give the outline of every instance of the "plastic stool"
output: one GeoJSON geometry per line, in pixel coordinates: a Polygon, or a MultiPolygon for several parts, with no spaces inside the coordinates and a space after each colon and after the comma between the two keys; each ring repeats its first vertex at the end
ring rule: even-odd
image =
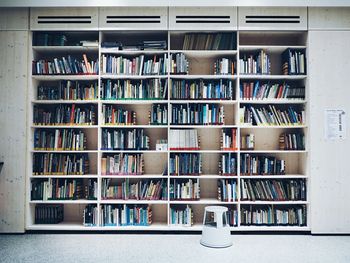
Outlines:
{"type": "Polygon", "coordinates": [[[220,206],[209,206],[205,207],[203,223],[202,237],[200,241],[201,244],[208,247],[218,248],[222,248],[231,246],[232,244],[231,236],[230,227],[227,222],[227,214],[228,208],[220,206]]]}

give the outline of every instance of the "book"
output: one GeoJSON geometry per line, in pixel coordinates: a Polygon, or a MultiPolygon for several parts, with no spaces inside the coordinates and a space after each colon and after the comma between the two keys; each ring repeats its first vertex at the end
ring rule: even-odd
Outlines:
{"type": "Polygon", "coordinates": [[[191,207],[192,206],[187,205],[186,206],[182,208],[180,207],[170,207],[170,225],[177,226],[182,226],[189,227],[193,225],[193,211],[191,207]]]}
{"type": "Polygon", "coordinates": [[[186,75],[189,74],[189,61],[184,53],[175,53],[170,55],[170,68],[169,70],[170,74],[176,75],[177,74],[182,74],[186,75]]]}
{"type": "Polygon", "coordinates": [[[252,134],[241,135],[241,150],[254,150],[255,146],[255,135],[251,133],[252,134]]]}
{"type": "Polygon", "coordinates": [[[269,156],[253,154],[242,154],[241,157],[240,171],[242,175],[282,175],[286,173],[286,161],[273,156],[269,156]]]}
{"type": "Polygon", "coordinates": [[[144,172],[144,154],[128,153],[120,153],[113,155],[104,155],[101,159],[101,173],[104,175],[142,175],[144,172]]]}
{"type": "Polygon", "coordinates": [[[101,149],[104,150],[150,150],[150,141],[149,136],[146,135],[144,129],[102,129],[102,142],[101,149]]]}
{"type": "Polygon", "coordinates": [[[151,110],[149,113],[149,124],[152,125],[167,125],[168,123],[168,105],[166,104],[152,104],[151,109],[151,110]]]}
{"type": "Polygon", "coordinates": [[[228,202],[237,201],[238,195],[238,185],[236,180],[227,180],[221,179],[217,181],[218,187],[217,185],[218,199],[219,201],[228,202]]]}
{"type": "Polygon", "coordinates": [[[96,205],[92,204],[89,204],[85,206],[83,213],[83,225],[85,226],[89,226],[89,227],[93,226],[97,226],[98,224],[98,209],[96,205]]]}
{"type": "Polygon", "coordinates": [[[233,75],[236,73],[235,68],[236,68],[235,63],[236,65],[235,59],[231,58],[220,58],[219,60],[218,58],[214,64],[214,75],[233,75]]]}
{"type": "Polygon", "coordinates": [[[236,50],[236,33],[227,33],[187,33],[184,35],[182,49],[185,50],[236,50]]]}
{"type": "Polygon", "coordinates": [[[199,179],[170,179],[170,186],[169,190],[170,200],[199,200],[200,198],[200,190],[199,179]]]}
{"type": "Polygon", "coordinates": [[[288,48],[282,54],[282,71],[283,75],[305,75],[306,73],[306,52],[305,48],[294,49],[288,48]]]}
{"type": "Polygon", "coordinates": [[[242,54],[239,60],[240,66],[240,74],[257,74],[270,75],[271,73],[271,64],[270,57],[264,50],[260,50],[252,54],[246,53],[242,54]]]}
{"type": "Polygon", "coordinates": [[[202,155],[199,153],[171,153],[170,156],[169,167],[169,171],[170,175],[200,175],[202,172],[202,155]]]}
{"type": "Polygon", "coordinates": [[[35,224],[57,224],[63,222],[64,218],[64,206],[61,204],[53,204],[47,205],[49,204],[41,205],[43,204],[38,204],[36,205],[35,206],[35,214],[34,218],[35,224]]]}
{"type": "Polygon", "coordinates": [[[170,129],[169,134],[170,141],[169,142],[169,149],[172,150],[200,150],[198,134],[196,129],[170,129]]]}
{"type": "Polygon", "coordinates": [[[237,157],[235,153],[223,153],[225,154],[221,154],[219,162],[219,174],[225,176],[237,175],[237,157]]]}
{"type": "Polygon", "coordinates": [[[279,136],[279,149],[282,150],[305,150],[305,139],[304,134],[298,133],[284,133],[279,136]]]}
{"type": "Polygon", "coordinates": [[[121,107],[117,105],[109,105],[103,104],[102,107],[103,124],[106,125],[136,125],[136,112],[129,110],[124,109],[121,107]]]}

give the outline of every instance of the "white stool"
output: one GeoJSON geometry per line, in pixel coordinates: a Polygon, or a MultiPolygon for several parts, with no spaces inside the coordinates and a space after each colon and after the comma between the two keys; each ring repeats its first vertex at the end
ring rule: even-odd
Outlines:
{"type": "Polygon", "coordinates": [[[216,248],[221,248],[228,247],[232,245],[230,227],[227,220],[227,214],[228,208],[220,206],[209,206],[205,207],[203,223],[202,237],[200,243],[205,246],[216,248]]]}

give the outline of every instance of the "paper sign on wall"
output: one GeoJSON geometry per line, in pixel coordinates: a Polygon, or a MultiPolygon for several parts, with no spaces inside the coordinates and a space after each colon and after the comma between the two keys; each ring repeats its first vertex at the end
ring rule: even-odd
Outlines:
{"type": "Polygon", "coordinates": [[[338,109],[329,109],[325,110],[325,139],[332,140],[341,139],[345,139],[346,137],[346,120],[345,118],[346,114],[344,110],[338,109]]]}

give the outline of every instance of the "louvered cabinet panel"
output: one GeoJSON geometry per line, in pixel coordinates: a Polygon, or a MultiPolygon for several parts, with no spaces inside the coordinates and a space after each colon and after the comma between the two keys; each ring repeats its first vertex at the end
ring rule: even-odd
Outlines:
{"type": "Polygon", "coordinates": [[[167,8],[163,7],[145,7],[141,8],[137,7],[120,7],[116,8],[100,8],[99,13],[99,29],[122,30],[167,30],[168,26],[167,19],[167,8]]]}
{"type": "Polygon", "coordinates": [[[98,8],[30,8],[30,29],[33,30],[98,30],[98,8]]]}
{"type": "Polygon", "coordinates": [[[305,7],[298,8],[288,7],[290,8],[274,7],[263,8],[255,7],[240,7],[238,11],[238,26],[239,30],[307,30],[307,8],[305,7]]]}
{"type": "Polygon", "coordinates": [[[225,30],[237,30],[237,7],[172,7],[169,10],[169,30],[216,30],[220,31],[225,30]]]}

